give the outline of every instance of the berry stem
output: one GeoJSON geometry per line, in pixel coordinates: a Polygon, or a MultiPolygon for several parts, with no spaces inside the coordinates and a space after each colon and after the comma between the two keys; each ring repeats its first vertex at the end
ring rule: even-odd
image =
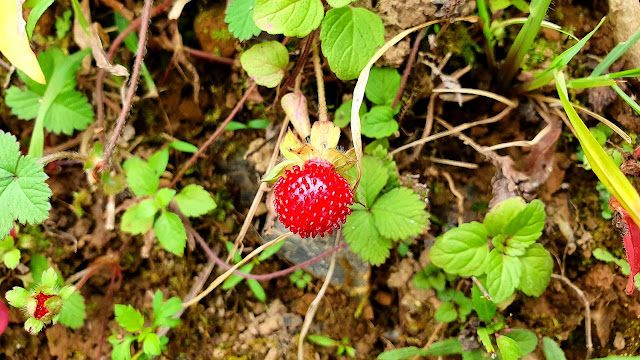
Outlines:
{"type": "Polygon", "coordinates": [[[316,78],[317,84],[318,95],[319,117],[319,121],[328,121],[328,113],[326,104],[326,100],[324,84],[324,77],[318,48],[317,43],[314,38],[313,43],[313,59],[316,78]]]}

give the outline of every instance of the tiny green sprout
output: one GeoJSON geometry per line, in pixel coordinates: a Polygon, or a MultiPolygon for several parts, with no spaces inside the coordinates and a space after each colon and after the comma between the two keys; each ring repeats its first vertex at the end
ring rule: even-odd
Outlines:
{"type": "Polygon", "coordinates": [[[6,236],[4,240],[0,240],[0,257],[7,268],[14,269],[19,263],[21,258],[21,254],[20,249],[16,248],[15,237],[15,227],[11,230],[11,234],[6,236]]]}
{"type": "Polygon", "coordinates": [[[355,358],[356,352],[354,348],[348,345],[349,341],[347,337],[344,337],[341,341],[337,341],[327,336],[323,335],[318,335],[312,334],[307,336],[307,339],[311,342],[317,345],[328,348],[331,347],[336,346],[336,354],[339,356],[345,355],[350,357],[355,358]]]}
{"type": "Polygon", "coordinates": [[[16,286],[11,290],[7,292],[5,296],[10,305],[22,309],[27,317],[24,327],[30,333],[34,335],[41,331],[45,325],[51,324],[55,324],[60,320],[65,301],[70,299],[76,290],[74,286],[68,285],[62,287],[58,286],[60,281],[59,276],[52,267],[42,273],[40,283],[35,285],[28,290],[24,288],[16,286]]]}
{"type": "Polygon", "coordinates": [[[452,289],[446,289],[446,290],[438,292],[438,296],[443,302],[438,308],[435,313],[435,319],[440,322],[450,323],[458,319],[463,322],[465,322],[467,317],[473,310],[473,304],[472,300],[468,298],[460,291],[452,289]]]}
{"type": "Polygon", "coordinates": [[[290,281],[295,284],[295,286],[299,288],[299,289],[303,289],[307,287],[307,285],[311,282],[312,278],[311,274],[307,273],[306,273],[301,269],[296,269],[290,276],[290,281]]]}

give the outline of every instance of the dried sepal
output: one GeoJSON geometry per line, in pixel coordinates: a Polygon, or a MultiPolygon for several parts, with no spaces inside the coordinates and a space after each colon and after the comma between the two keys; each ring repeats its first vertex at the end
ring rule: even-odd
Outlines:
{"type": "Polygon", "coordinates": [[[310,139],[309,143],[316,149],[321,152],[327,149],[334,149],[338,144],[340,136],[340,128],[336,126],[333,122],[327,121],[319,121],[314,123],[311,132],[310,139]]]}

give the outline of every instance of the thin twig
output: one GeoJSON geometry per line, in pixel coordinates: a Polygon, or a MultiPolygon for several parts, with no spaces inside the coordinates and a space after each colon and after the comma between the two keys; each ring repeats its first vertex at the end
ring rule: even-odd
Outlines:
{"type": "Polygon", "coordinates": [[[472,280],[483,294],[483,295],[487,300],[491,301],[491,297],[487,291],[478,279],[474,276],[471,277],[472,280]]]}
{"type": "Polygon", "coordinates": [[[276,102],[279,103],[281,98],[282,98],[294,81],[299,79],[302,69],[306,63],[310,53],[316,34],[318,30],[316,29],[308,36],[304,47],[301,54],[296,63],[296,65],[288,78],[284,81],[283,85],[280,89],[276,102]]]}
{"type": "MultiPolygon", "coordinates": [[[[105,300],[104,309],[111,309],[112,308],[111,304],[113,292],[113,288],[115,283],[115,279],[117,275],[119,270],[117,266],[113,266],[111,277],[105,300]]],[[[108,311],[104,311],[102,321],[98,345],[98,351],[96,359],[102,359],[102,349],[104,341],[104,336],[106,325],[107,319],[111,313],[110,310],[106,310],[108,311]]]]}
{"type": "Polygon", "coordinates": [[[459,167],[467,169],[476,169],[479,167],[477,164],[447,159],[445,159],[433,157],[429,157],[429,160],[433,162],[434,163],[451,166],[459,167]]]}
{"type": "Polygon", "coordinates": [[[138,47],[127,94],[123,103],[122,110],[120,114],[108,145],[103,152],[103,162],[108,163],[115,147],[131,107],[138,83],[141,67],[146,50],[146,45],[152,2],[152,0],[145,0],[141,19],[141,23],[146,25],[141,27],[139,35],[138,47]]]}
{"type": "Polygon", "coordinates": [[[324,82],[324,74],[323,74],[321,61],[317,44],[314,39],[313,48],[313,59],[316,78],[318,95],[319,121],[328,121],[328,113],[326,103],[325,91],[324,82]]]}
{"type": "Polygon", "coordinates": [[[477,95],[487,97],[502,103],[513,108],[517,107],[517,102],[509,99],[503,96],[488,91],[477,89],[466,88],[454,89],[449,89],[443,88],[445,89],[434,89],[433,92],[436,93],[443,93],[466,94],[477,95]]]}
{"type": "Polygon", "coordinates": [[[407,64],[403,73],[400,85],[396,93],[392,104],[392,108],[395,109],[402,96],[405,87],[409,76],[415,61],[419,48],[420,43],[426,33],[426,29],[421,30],[416,37],[411,53],[408,59],[407,64]]]}
{"type": "Polygon", "coordinates": [[[90,159],[89,156],[76,152],[66,151],[57,152],[43,157],[37,161],[43,165],[45,165],[54,161],[63,159],[67,159],[76,160],[84,163],[90,159]]]}
{"type": "Polygon", "coordinates": [[[455,184],[451,176],[448,172],[443,171],[442,174],[444,176],[448,183],[450,190],[457,200],[458,212],[458,225],[464,223],[463,217],[464,211],[464,196],[456,189],[455,184]]]}
{"type": "Polygon", "coordinates": [[[221,123],[217,129],[188,161],[181,169],[171,182],[169,188],[173,188],[181,179],[189,168],[194,165],[196,161],[200,158],[209,147],[225,130],[229,122],[231,122],[235,116],[240,110],[252,92],[257,88],[257,84],[253,83],[246,92],[223,123],[221,123]]]}
{"type": "Polygon", "coordinates": [[[200,50],[187,47],[182,47],[182,50],[191,55],[211,62],[233,66],[236,65],[236,61],[233,59],[214,55],[208,52],[200,50]]]}
{"type": "Polygon", "coordinates": [[[593,350],[593,346],[591,328],[591,319],[590,304],[583,291],[574,284],[566,277],[562,275],[555,274],[551,274],[551,278],[562,281],[574,290],[583,303],[585,308],[585,331],[587,354],[585,359],[589,360],[593,350]]]}
{"type": "MultiPolygon", "coordinates": [[[[298,360],[304,360],[304,340],[312,323],[321,301],[331,281],[335,267],[337,255],[337,253],[334,253],[331,258],[329,267],[323,285],[315,298],[310,305],[305,317],[298,341],[298,360]]],[[[338,245],[339,240],[341,236],[341,230],[338,230],[336,238],[335,237],[334,247],[338,245]]]]}

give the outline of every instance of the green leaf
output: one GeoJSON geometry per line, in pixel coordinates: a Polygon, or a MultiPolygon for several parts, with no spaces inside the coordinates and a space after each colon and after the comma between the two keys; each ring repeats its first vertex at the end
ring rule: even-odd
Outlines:
{"type": "Polygon", "coordinates": [[[440,237],[435,243],[430,252],[430,257],[433,264],[441,268],[446,272],[463,276],[480,276],[484,274],[488,268],[486,259],[489,255],[489,249],[486,229],[481,223],[475,222],[463,224],[456,228],[450,230],[440,237]]]}
{"type": "Polygon", "coordinates": [[[242,67],[255,82],[260,85],[271,88],[276,87],[283,79],[285,70],[289,62],[289,55],[287,49],[281,43],[274,41],[270,41],[255,45],[241,55],[240,60],[242,67]]]}
{"type": "Polygon", "coordinates": [[[83,326],[86,316],[85,305],[83,296],[77,291],[73,291],[71,295],[64,300],[62,308],[60,312],[60,317],[59,321],[64,325],[73,329],[77,329],[83,326]]]}
{"type": "Polygon", "coordinates": [[[601,261],[608,262],[612,262],[619,266],[623,274],[628,276],[630,272],[630,267],[628,262],[622,259],[620,259],[614,256],[607,250],[603,248],[597,248],[592,251],[592,255],[597,259],[601,261]]]}
{"type": "Polygon", "coordinates": [[[307,336],[307,340],[316,344],[323,347],[328,347],[335,346],[340,344],[339,342],[327,336],[322,335],[310,334],[307,336]]]}
{"type": "Polygon", "coordinates": [[[361,8],[342,7],[328,11],[323,21],[320,36],[323,53],[328,60],[330,67],[342,81],[356,79],[369,60],[384,43],[385,30],[381,19],[371,11],[361,8]]]}
{"type": "Polygon", "coordinates": [[[419,272],[414,276],[413,281],[414,285],[418,288],[424,289],[428,289],[433,288],[439,291],[445,290],[446,283],[446,279],[444,274],[439,268],[432,264],[428,264],[426,268],[419,272]]]}
{"type": "Polygon", "coordinates": [[[177,140],[170,143],[169,146],[170,147],[176,150],[183,152],[190,153],[194,153],[198,151],[198,148],[194,145],[184,141],[177,140]]]}
{"type": "Polygon", "coordinates": [[[507,255],[503,255],[498,251],[494,249],[489,255],[486,284],[487,282],[487,291],[495,303],[499,303],[511,296],[520,283],[520,279],[523,272],[523,266],[518,258],[507,255]]]}
{"type": "Polygon", "coordinates": [[[14,226],[14,219],[23,224],[39,224],[49,216],[51,190],[45,182],[47,176],[43,171],[42,165],[29,156],[22,156],[19,149],[19,145],[14,136],[0,131],[0,210],[0,238],[4,238],[14,226]]]}
{"type": "Polygon", "coordinates": [[[159,178],[155,170],[148,165],[148,164],[138,157],[132,157],[124,162],[123,166],[126,176],[127,184],[136,196],[148,196],[156,194],[159,184],[159,178]]]}
{"type": "Polygon", "coordinates": [[[324,15],[324,8],[321,0],[257,0],[256,3],[253,18],[257,27],[271,34],[282,34],[286,36],[302,38],[308,35],[320,25],[324,15]]]}
{"type": "Polygon", "coordinates": [[[156,333],[149,333],[145,338],[143,344],[143,349],[144,353],[149,355],[156,356],[161,354],[160,343],[160,342],[156,333]]]}
{"type": "Polygon", "coordinates": [[[180,298],[176,297],[172,297],[166,301],[163,305],[158,308],[157,310],[154,308],[155,317],[161,319],[165,318],[169,318],[173,316],[181,310],[182,306],[182,302],[180,298]]]}
{"type": "Polygon", "coordinates": [[[59,93],[51,105],[44,118],[44,125],[47,130],[56,133],[63,133],[67,135],[73,134],[74,130],[83,130],[94,121],[94,114],[93,109],[87,98],[80,92],[74,90],[60,93],[59,93]]]}
{"type": "Polygon", "coordinates": [[[266,293],[264,289],[257,280],[253,279],[247,279],[247,285],[255,296],[255,298],[264,303],[266,303],[266,293]]]}
{"type": "Polygon", "coordinates": [[[544,205],[540,200],[535,200],[528,204],[512,219],[509,222],[503,230],[503,234],[508,237],[506,241],[506,253],[509,254],[509,249],[515,249],[521,251],[516,256],[520,256],[531,244],[535,243],[542,234],[545,222],[545,216],[544,205]]]}
{"type": "Polygon", "coordinates": [[[131,360],[131,352],[130,348],[132,343],[135,341],[135,337],[129,335],[125,335],[124,339],[118,339],[115,334],[109,337],[109,342],[112,344],[113,348],[111,355],[113,360],[131,360]]]}
{"type": "Polygon", "coordinates": [[[41,279],[41,283],[50,287],[55,287],[58,281],[58,275],[55,270],[51,267],[50,267],[42,273],[41,279]]]}
{"type": "Polygon", "coordinates": [[[254,36],[260,34],[261,30],[256,25],[253,19],[255,6],[256,6],[256,0],[233,0],[228,5],[226,12],[225,21],[228,25],[229,31],[239,40],[246,40],[250,39],[254,36]]]}
{"type": "Polygon", "coordinates": [[[517,216],[521,210],[526,207],[526,202],[521,197],[513,197],[502,201],[494,206],[489,213],[485,216],[484,223],[489,237],[494,237],[503,233],[503,230],[511,220],[517,216]]]}
{"type": "Polygon", "coordinates": [[[515,328],[505,334],[504,336],[508,337],[515,341],[516,344],[520,351],[521,356],[525,356],[533,352],[536,348],[538,343],[538,339],[536,335],[532,332],[528,330],[524,329],[515,328]]]}
{"type": "Polygon", "coordinates": [[[504,360],[517,360],[523,355],[518,347],[517,343],[512,339],[506,336],[498,336],[496,340],[499,349],[501,353],[504,360]]]}
{"type": "Polygon", "coordinates": [[[383,360],[399,360],[412,358],[415,356],[440,356],[458,354],[463,353],[462,345],[457,338],[452,338],[442,341],[433,343],[427,350],[415,347],[407,347],[384,352],[379,355],[376,359],[383,360]]]}
{"type": "Polygon", "coordinates": [[[30,268],[34,282],[37,284],[41,283],[42,274],[50,267],[49,263],[46,257],[40,254],[34,254],[31,259],[30,264],[30,268]]]}
{"type": "Polygon", "coordinates": [[[435,313],[434,317],[435,317],[436,321],[441,322],[449,323],[457,319],[458,314],[452,302],[443,302],[438,308],[435,313]]]}
{"type": "Polygon", "coordinates": [[[167,146],[165,148],[155,152],[149,158],[147,163],[156,173],[159,178],[165,172],[169,159],[169,150],[167,146]]]}
{"type": "Polygon", "coordinates": [[[4,295],[6,299],[11,306],[18,308],[22,308],[26,305],[27,299],[30,294],[27,290],[21,287],[15,286],[4,295]]]}
{"type": "Polygon", "coordinates": [[[540,296],[544,291],[548,285],[553,269],[554,263],[550,253],[540,244],[534,244],[528,248],[523,256],[519,258],[522,265],[522,274],[518,288],[524,293],[529,296],[540,296]]]}
{"type": "Polygon", "coordinates": [[[12,108],[12,113],[22,120],[32,120],[37,116],[40,105],[41,95],[38,94],[28,89],[22,90],[15,86],[11,86],[5,93],[5,104],[12,108]]]}
{"type": "Polygon", "coordinates": [[[327,2],[331,7],[336,8],[345,6],[354,1],[355,0],[327,0],[327,2]]]}
{"type": "Polygon", "coordinates": [[[480,341],[484,347],[486,351],[492,354],[495,352],[495,348],[494,348],[490,338],[489,335],[488,329],[484,327],[481,327],[477,329],[477,334],[480,341]]]}
{"type": "MultiPolygon", "coordinates": [[[[233,288],[244,280],[245,280],[245,278],[237,274],[233,274],[227,278],[223,283],[221,287],[225,291],[233,288]]],[[[245,265],[244,265],[238,269],[241,272],[246,273],[250,273],[255,265],[255,263],[249,263],[245,265]]]]}
{"type": "Polygon", "coordinates": [[[250,129],[266,129],[269,125],[271,123],[269,120],[265,119],[253,119],[255,120],[251,120],[247,123],[247,127],[250,129]]]}
{"type": "MultiPolygon", "coordinates": [[[[350,124],[351,120],[351,109],[353,100],[352,99],[342,103],[338,109],[336,110],[334,120],[334,124],[339,127],[342,128],[350,124]]],[[[359,112],[360,117],[363,117],[367,110],[367,108],[363,101],[361,105],[359,112]]]]}
{"type": "Polygon", "coordinates": [[[30,317],[25,321],[24,328],[24,329],[30,333],[30,334],[34,335],[38,333],[42,330],[44,326],[44,322],[40,320],[36,319],[32,317],[30,317]]]}
{"type": "Polygon", "coordinates": [[[278,243],[267,248],[259,254],[257,258],[258,262],[261,262],[266,260],[277,253],[285,244],[287,240],[283,240],[278,243]]]}
{"type": "Polygon", "coordinates": [[[396,69],[387,67],[382,68],[378,67],[371,68],[371,72],[366,86],[365,93],[368,100],[377,105],[384,105],[391,106],[398,90],[400,86],[401,76],[396,69]]]}
{"type": "Polygon", "coordinates": [[[121,221],[121,230],[134,235],[143,234],[149,231],[153,225],[154,221],[155,215],[159,209],[155,200],[151,199],[146,199],[127,209],[123,215],[121,221]]]}
{"type": "MultiPolygon", "coordinates": [[[[389,177],[387,171],[381,159],[379,158],[367,155],[362,158],[362,174],[360,184],[356,191],[356,197],[358,201],[364,204],[367,208],[371,207],[382,189],[383,189],[389,177]]],[[[357,167],[352,167],[347,173],[355,178],[357,175],[357,167]]]]}
{"type": "Polygon", "coordinates": [[[63,12],[62,17],[56,17],[55,28],[56,26],[56,37],[61,40],[68,32],[71,28],[71,23],[70,18],[71,20],[72,11],[68,9],[63,12]]]}
{"type": "MultiPolygon", "coordinates": [[[[159,206],[163,208],[169,205],[169,204],[176,194],[177,192],[176,190],[167,188],[162,188],[156,193],[155,197],[157,201],[159,206]]],[[[197,186],[199,185],[194,185],[197,186]]]]}
{"type": "Polygon", "coordinates": [[[163,211],[154,224],[154,230],[161,245],[168,251],[177,255],[182,255],[186,246],[186,231],[179,217],[174,213],[163,211]]]}
{"type": "Polygon", "coordinates": [[[394,113],[392,108],[388,106],[375,106],[362,117],[362,134],[368,137],[377,139],[391,136],[398,130],[399,126],[397,122],[393,119],[394,113]]]}
{"type": "Polygon", "coordinates": [[[542,338],[542,345],[543,351],[547,360],[566,360],[565,354],[558,344],[554,341],[547,337],[542,338]]]}
{"type": "Polygon", "coordinates": [[[389,238],[393,240],[404,240],[408,238],[422,233],[427,225],[428,215],[425,209],[425,205],[420,196],[409,189],[401,187],[394,189],[380,197],[374,204],[371,209],[377,229],[383,237],[389,238]]]}
{"type": "Polygon", "coordinates": [[[383,264],[390,254],[390,250],[393,246],[392,242],[380,235],[376,227],[373,215],[365,210],[356,210],[349,215],[343,228],[343,232],[345,237],[345,241],[349,244],[351,249],[354,253],[359,254],[362,259],[373,265],[383,264]]]}
{"type": "Polygon", "coordinates": [[[496,313],[497,307],[495,303],[485,298],[483,294],[475,283],[472,289],[472,298],[473,306],[479,318],[483,320],[488,323],[490,323],[496,313]]]}
{"type": "Polygon", "coordinates": [[[4,254],[3,257],[3,261],[5,265],[6,266],[11,269],[15,269],[18,264],[19,264],[21,257],[21,253],[19,249],[14,248],[4,254]]]}
{"type": "Polygon", "coordinates": [[[175,197],[175,201],[178,207],[183,214],[190,217],[197,217],[206,214],[215,209],[217,205],[208,191],[207,191],[200,185],[191,184],[183,188],[179,194],[175,197]]]}
{"type": "Polygon", "coordinates": [[[34,30],[37,22],[46,10],[53,4],[54,0],[39,0],[35,5],[31,11],[27,20],[26,26],[27,36],[31,39],[34,30]]]}
{"type": "Polygon", "coordinates": [[[122,327],[129,332],[136,332],[142,329],[144,325],[144,319],[141,313],[134,308],[130,305],[126,305],[116,304],[114,308],[115,315],[117,323],[122,327]]]}

